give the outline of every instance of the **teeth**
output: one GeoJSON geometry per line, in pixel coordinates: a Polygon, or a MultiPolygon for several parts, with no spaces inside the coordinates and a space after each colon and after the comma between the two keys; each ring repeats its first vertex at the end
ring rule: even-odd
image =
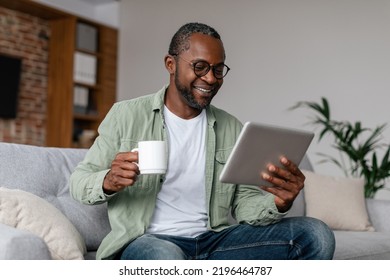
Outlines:
{"type": "Polygon", "coordinates": [[[195,86],[196,89],[202,92],[206,93],[210,93],[211,91],[212,90],[207,90],[202,88],[196,87],[195,86]]]}

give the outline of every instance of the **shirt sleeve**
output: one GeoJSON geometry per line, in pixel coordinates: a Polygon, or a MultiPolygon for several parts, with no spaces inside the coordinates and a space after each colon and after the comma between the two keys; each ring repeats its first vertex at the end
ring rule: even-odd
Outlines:
{"type": "Polygon", "coordinates": [[[73,198],[85,204],[97,204],[105,202],[113,196],[104,195],[103,188],[103,182],[106,175],[110,170],[112,160],[114,159],[116,154],[119,150],[120,140],[118,133],[116,117],[116,107],[114,105],[100,125],[98,131],[99,134],[94,143],[87,153],[83,161],[78,164],[70,178],[70,191],[73,198]]]}
{"type": "Polygon", "coordinates": [[[277,208],[274,202],[274,195],[267,193],[265,193],[257,187],[253,186],[239,185],[236,189],[235,197],[233,203],[233,214],[238,223],[245,223],[258,226],[262,226],[270,224],[275,223],[282,219],[287,213],[280,213],[277,208]]]}

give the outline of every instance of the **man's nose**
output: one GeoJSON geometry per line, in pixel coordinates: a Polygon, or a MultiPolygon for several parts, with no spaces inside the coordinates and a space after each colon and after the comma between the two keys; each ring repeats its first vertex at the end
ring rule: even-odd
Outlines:
{"type": "Polygon", "coordinates": [[[213,67],[211,67],[207,74],[202,77],[208,84],[212,84],[216,82],[217,80],[214,74],[213,67]]]}

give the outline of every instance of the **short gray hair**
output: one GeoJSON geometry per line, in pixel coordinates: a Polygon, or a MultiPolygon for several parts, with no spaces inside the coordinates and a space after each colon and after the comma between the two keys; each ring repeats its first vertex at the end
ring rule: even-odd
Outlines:
{"type": "Polygon", "coordinates": [[[193,23],[188,23],[179,28],[172,38],[169,48],[168,53],[171,55],[179,55],[180,53],[189,49],[189,39],[191,35],[195,33],[199,33],[211,36],[217,39],[221,40],[219,33],[213,28],[207,25],[202,23],[192,22],[193,23]]]}

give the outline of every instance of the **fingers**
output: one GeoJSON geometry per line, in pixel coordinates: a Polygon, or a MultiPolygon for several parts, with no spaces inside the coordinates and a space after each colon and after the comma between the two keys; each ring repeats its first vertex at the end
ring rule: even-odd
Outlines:
{"type": "Polygon", "coordinates": [[[281,157],[280,161],[283,165],[285,167],[293,174],[301,178],[305,178],[304,174],[302,172],[297,165],[289,160],[285,157],[281,157]]]}
{"type": "Polygon", "coordinates": [[[279,167],[271,163],[267,168],[268,173],[262,173],[261,175],[263,179],[271,183],[273,187],[261,186],[262,189],[275,195],[275,203],[279,210],[286,210],[290,207],[297,196],[304,186],[305,176],[298,167],[298,166],[283,156],[280,161],[283,167],[279,167]]]}
{"type": "Polygon", "coordinates": [[[286,158],[282,156],[281,163],[284,168],[281,168],[277,166],[272,164],[268,165],[267,170],[270,174],[264,173],[262,175],[263,179],[269,182],[278,187],[283,188],[287,187],[292,184],[302,188],[305,178],[304,174],[301,171],[297,166],[297,165],[290,161],[286,158]]]}
{"type": "Polygon", "coordinates": [[[138,152],[122,152],[117,154],[113,162],[117,161],[122,162],[138,162],[138,152]]]}
{"type": "Polygon", "coordinates": [[[125,153],[118,153],[112,163],[111,168],[104,179],[103,185],[103,189],[106,193],[110,193],[119,191],[123,189],[128,186],[132,186],[136,181],[139,174],[139,169],[137,164],[138,160],[138,153],[134,152],[129,152],[125,153]]]}

